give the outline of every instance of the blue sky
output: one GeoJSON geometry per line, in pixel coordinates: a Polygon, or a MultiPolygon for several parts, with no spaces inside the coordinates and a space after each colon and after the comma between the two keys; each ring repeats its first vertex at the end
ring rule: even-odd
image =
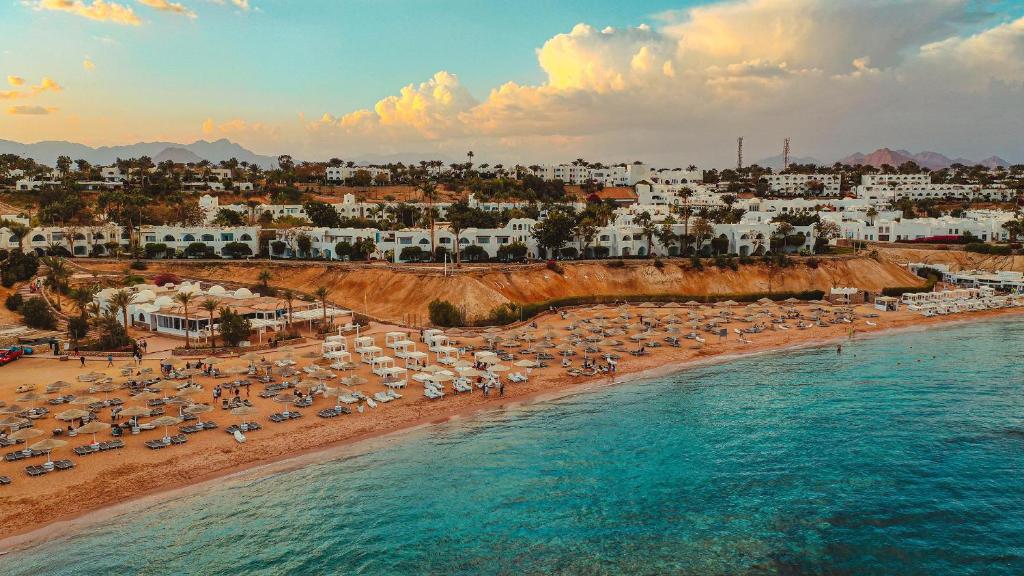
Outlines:
{"type": "Polygon", "coordinates": [[[970,157],[1024,155],[1017,136],[1024,128],[1024,0],[651,0],[647,1],[575,0],[0,0],[0,138],[28,141],[63,139],[97,145],[161,139],[181,142],[226,137],[263,153],[289,152],[309,158],[426,151],[461,157],[469,147],[493,158],[528,161],[588,155],[610,161],[642,157],[668,163],[729,162],[737,135],[744,135],[752,157],[774,154],[782,137],[792,136],[800,154],[826,160],[879,146],[936,151],[970,157]]]}

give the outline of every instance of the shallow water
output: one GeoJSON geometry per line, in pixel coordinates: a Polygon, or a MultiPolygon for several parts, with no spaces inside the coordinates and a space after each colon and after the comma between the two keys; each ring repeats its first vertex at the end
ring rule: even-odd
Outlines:
{"type": "Polygon", "coordinates": [[[687,371],[674,376],[604,389],[522,409],[440,426],[375,451],[256,479],[235,479],[117,517],[84,533],[0,558],[1,574],[526,574],[1024,574],[1024,365],[1019,361],[1024,321],[994,321],[848,343],[841,354],[830,348],[755,357],[687,371]]]}

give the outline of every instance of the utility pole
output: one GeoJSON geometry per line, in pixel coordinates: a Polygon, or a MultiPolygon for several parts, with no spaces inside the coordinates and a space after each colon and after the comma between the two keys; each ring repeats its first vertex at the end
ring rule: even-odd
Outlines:
{"type": "Polygon", "coordinates": [[[786,137],[784,140],[783,153],[783,170],[787,170],[790,163],[789,159],[790,157],[790,138],[786,137]]]}
{"type": "Polygon", "coordinates": [[[742,136],[737,139],[737,171],[742,170],[743,166],[743,138],[742,136]]]}

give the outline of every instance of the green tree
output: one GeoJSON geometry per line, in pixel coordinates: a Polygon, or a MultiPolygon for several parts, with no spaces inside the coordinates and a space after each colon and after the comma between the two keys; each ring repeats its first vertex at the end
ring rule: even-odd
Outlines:
{"type": "Polygon", "coordinates": [[[341,227],[341,219],[336,209],[329,204],[319,201],[307,201],[303,206],[305,212],[308,220],[316,227],[336,228],[341,227]]]}
{"type": "Polygon", "coordinates": [[[533,227],[532,234],[539,246],[547,251],[553,257],[558,254],[563,246],[571,240],[575,227],[575,217],[568,211],[560,207],[554,207],[548,211],[548,217],[533,227]]]}
{"type": "Polygon", "coordinates": [[[129,325],[128,307],[132,304],[134,297],[134,293],[129,289],[121,289],[112,294],[109,301],[108,309],[115,313],[120,312],[122,316],[126,330],[129,325]]]}
{"type": "Polygon", "coordinates": [[[220,305],[220,300],[213,298],[207,298],[199,303],[199,308],[207,312],[209,322],[208,326],[211,338],[211,347],[216,349],[216,333],[214,327],[214,314],[220,305]]]}
{"type": "Polygon", "coordinates": [[[249,337],[252,329],[251,322],[227,306],[222,306],[219,311],[220,321],[219,325],[221,335],[226,344],[233,347],[237,346],[249,337]]]}
{"type": "Polygon", "coordinates": [[[329,294],[329,289],[325,286],[320,286],[314,293],[318,300],[320,300],[322,310],[323,318],[323,326],[326,330],[327,324],[327,304],[326,299],[329,294]]]}
{"type": "Polygon", "coordinates": [[[185,333],[185,348],[190,348],[189,333],[189,325],[188,325],[190,317],[189,312],[189,307],[193,300],[193,296],[192,293],[186,292],[179,292],[174,296],[174,300],[182,306],[184,319],[184,324],[183,328],[185,333]]]}

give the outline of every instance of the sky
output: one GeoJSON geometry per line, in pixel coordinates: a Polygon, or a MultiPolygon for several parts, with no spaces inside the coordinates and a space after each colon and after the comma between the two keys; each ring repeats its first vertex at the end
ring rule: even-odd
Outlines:
{"type": "Polygon", "coordinates": [[[643,160],[660,165],[725,165],[734,162],[736,138],[743,135],[748,160],[779,154],[784,137],[792,137],[793,154],[826,161],[883,146],[978,159],[996,154],[1016,163],[1024,159],[1024,0],[643,0],[0,0],[0,138],[19,141],[68,140],[96,146],[159,140],[182,142],[228,138],[262,154],[289,153],[299,159],[360,159],[401,153],[462,159],[472,149],[478,162],[554,162],[583,158],[606,162],[643,160]]]}

